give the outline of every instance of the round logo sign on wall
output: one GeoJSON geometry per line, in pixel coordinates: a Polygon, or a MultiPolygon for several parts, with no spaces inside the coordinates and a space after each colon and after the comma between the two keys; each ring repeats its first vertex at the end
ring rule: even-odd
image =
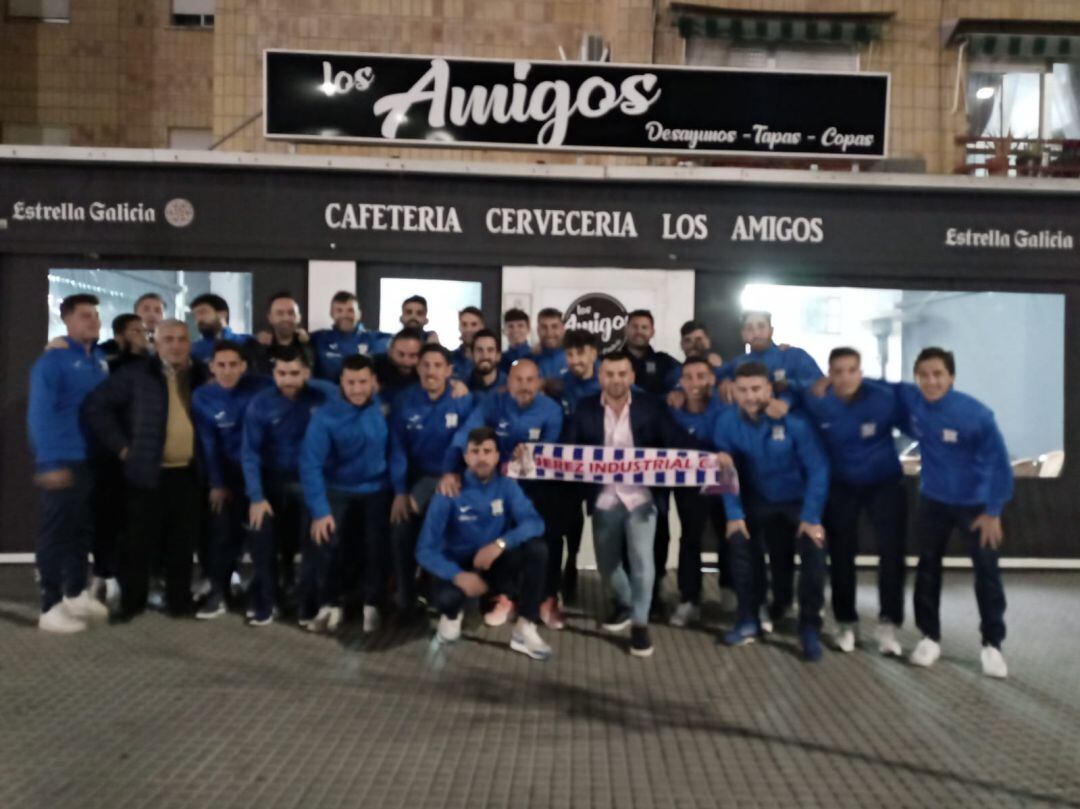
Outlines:
{"type": "Polygon", "coordinates": [[[612,296],[604,293],[587,293],[574,300],[565,310],[564,323],[567,330],[583,329],[594,333],[600,342],[600,354],[604,355],[622,347],[625,341],[625,330],[627,322],[627,311],[621,302],[612,296]]]}
{"type": "Polygon", "coordinates": [[[195,215],[194,207],[189,200],[182,198],[174,198],[166,203],[164,210],[164,215],[167,222],[174,227],[181,228],[188,226],[193,222],[195,215]]]}

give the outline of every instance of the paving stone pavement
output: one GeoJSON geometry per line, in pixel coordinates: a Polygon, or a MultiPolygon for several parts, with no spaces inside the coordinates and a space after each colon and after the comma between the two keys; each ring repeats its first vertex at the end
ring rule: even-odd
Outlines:
{"type": "MultiPolygon", "coordinates": [[[[984,807],[1080,806],[1080,573],[1007,573],[1010,680],[990,681],[979,673],[977,619],[969,571],[947,574],[944,598],[944,657],[929,672],[878,656],[872,645],[872,574],[859,580],[866,639],[854,655],[830,651],[817,666],[798,660],[790,626],[769,642],[732,650],[714,644],[715,630],[730,620],[711,603],[704,628],[654,628],[655,655],[646,661],[628,657],[624,639],[603,634],[593,620],[603,600],[595,574],[582,574],[582,610],[573,610],[566,631],[546,634],[557,654],[550,663],[533,662],[506,649],[510,628],[488,629],[473,616],[460,643],[445,649],[432,641],[432,622],[390,627],[367,639],[352,625],[340,639],[317,637],[281,623],[262,629],[248,629],[237,614],[208,623],[152,616],[66,638],[37,632],[32,575],[29,567],[0,568],[0,806],[4,809],[227,807],[606,807],[984,807]]],[[[917,636],[907,627],[901,637],[910,649],[917,636]]]]}

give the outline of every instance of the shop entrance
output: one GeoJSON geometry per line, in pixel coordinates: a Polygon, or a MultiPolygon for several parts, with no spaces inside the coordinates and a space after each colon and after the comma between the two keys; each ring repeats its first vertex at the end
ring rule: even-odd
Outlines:
{"type": "Polygon", "coordinates": [[[363,305],[365,324],[392,333],[399,331],[402,301],[414,295],[424,296],[428,305],[428,323],[425,328],[438,334],[441,343],[452,350],[459,345],[457,314],[465,306],[475,306],[481,309],[487,326],[497,332],[501,329],[501,277],[499,268],[453,265],[392,264],[361,264],[357,265],[357,293],[363,305]]]}

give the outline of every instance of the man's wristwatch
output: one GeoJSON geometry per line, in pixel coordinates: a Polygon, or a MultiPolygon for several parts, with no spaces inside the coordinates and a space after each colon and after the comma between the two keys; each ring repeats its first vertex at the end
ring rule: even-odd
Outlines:
{"type": "Polygon", "coordinates": [[[507,547],[507,544],[504,538],[499,537],[494,542],[501,550],[505,551],[507,547]]]}

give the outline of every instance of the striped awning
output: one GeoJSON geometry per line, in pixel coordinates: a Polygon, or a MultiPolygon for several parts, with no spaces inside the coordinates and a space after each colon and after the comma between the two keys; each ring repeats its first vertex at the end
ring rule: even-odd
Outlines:
{"type": "Polygon", "coordinates": [[[1021,60],[1032,59],[1043,59],[1063,61],[1080,61],[1080,24],[1074,21],[975,19],[966,18],[949,21],[942,27],[943,43],[947,46],[967,42],[969,55],[973,58],[1021,60]]]}
{"type": "Polygon", "coordinates": [[[821,43],[825,44],[864,43],[881,39],[885,23],[891,18],[892,14],[780,14],[699,6],[678,3],[671,6],[677,28],[682,38],[701,37],[729,39],[735,41],[765,43],[821,43]]]}
{"type": "Polygon", "coordinates": [[[971,34],[966,37],[969,44],[969,55],[973,57],[978,56],[991,58],[1034,59],[1042,58],[1066,61],[1080,61],[1080,37],[1044,35],[987,34],[971,34]]]}

